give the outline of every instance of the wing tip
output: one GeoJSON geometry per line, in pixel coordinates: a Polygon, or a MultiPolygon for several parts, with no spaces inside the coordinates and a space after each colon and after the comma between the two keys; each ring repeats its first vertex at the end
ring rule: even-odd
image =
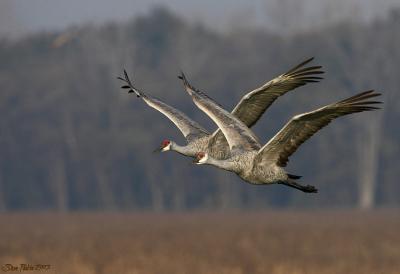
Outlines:
{"type": "MultiPolygon", "coordinates": [[[[322,65],[304,67],[304,66],[313,60],[314,60],[314,56],[310,58],[297,65],[293,68],[283,74],[283,76],[291,78],[294,80],[298,80],[305,83],[311,83],[320,82],[318,81],[313,81],[318,79],[312,79],[313,77],[317,77],[317,75],[326,73],[324,72],[326,71],[322,70],[322,65]]],[[[320,77],[319,76],[318,80],[322,80],[324,78],[320,77]]]]}
{"type": "Polygon", "coordinates": [[[339,104],[346,105],[354,105],[352,106],[361,105],[377,104],[381,104],[384,102],[378,101],[367,101],[367,99],[368,99],[380,96],[383,94],[375,91],[376,90],[371,89],[363,92],[361,92],[355,95],[340,101],[339,104]]]}
{"type": "Polygon", "coordinates": [[[141,91],[133,86],[133,85],[130,79],[126,70],[126,69],[123,70],[124,74],[125,79],[119,76],[116,78],[126,83],[128,85],[124,85],[120,87],[123,89],[128,89],[128,93],[135,93],[138,98],[141,97],[145,97],[145,94],[141,91]]]}
{"type": "Polygon", "coordinates": [[[177,76],[179,80],[180,79],[182,81],[186,91],[190,94],[192,94],[192,92],[200,93],[200,91],[196,89],[196,88],[191,85],[187,79],[187,78],[183,71],[181,69],[181,74],[177,76]]]}
{"type": "MultiPolygon", "coordinates": [[[[311,57],[303,61],[297,65],[292,68],[283,75],[288,75],[293,73],[297,71],[301,68],[315,59],[314,56],[311,57]]],[[[313,66],[315,67],[319,67],[319,69],[323,67],[321,66],[313,66]]]]}

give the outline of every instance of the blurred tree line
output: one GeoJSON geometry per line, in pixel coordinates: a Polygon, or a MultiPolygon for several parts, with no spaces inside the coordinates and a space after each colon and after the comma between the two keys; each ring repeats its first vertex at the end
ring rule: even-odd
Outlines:
{"type": "Polygon", "coordinates": [[[395,11],[386,19],[366,25],[346,23],[289,36],[281,36],[258,29],[242,29],[221,33],[184,20],[158,7],[152,13],[127,23],[77,27],[58,33],[36,34],[16,42],[0,41],[0,206],[0,210],[37,209],[55,209],[60,211],[101,209],[114,210],[164,210],[287,207],[349,207],[398,206],[400,202],[400,185],[396,178],[400,176],[399,118],[400,52],[400,13],[395,11]],[[263,144],[271,137],[294,115],[369,89],[376,89],[383,93],[384,109],[378,112],[357,114],[336,120],[301,147],[288,164],[288,171],[305,176],[301,181],[318,186],[319,194],[309,195],[280,186],[255,186],[244,183],[236,176],[209,166],[192,166],[191,160],[173,153],[151,154],[164,138],[184,143],[184,138],[170,121],[135,97],[119,89],[121,84],[116,78],[126,68],[138,88],[182,110],[211,130],[216,126],[193,105],[176,77],[181,69],[186,72],[193,85],[205,91],[229,110],[244,94],[311,56],[316,56],[314,64],[323,66],[326,71],[325,80],[318,84],[307,85],[279,99],[266,113],[254,128],[263,144]]]}

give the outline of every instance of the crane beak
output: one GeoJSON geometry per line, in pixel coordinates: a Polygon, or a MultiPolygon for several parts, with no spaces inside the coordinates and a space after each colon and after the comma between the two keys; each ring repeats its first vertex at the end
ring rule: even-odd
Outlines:
{"type": "Polygon", "coordinates": [[[161,146],[159,147],[152,152],[154,153],[160,153],[163,149],[163,147],[161,146]]]}
{"type": "Polygon", "coordinates": [[[198,158],[194,158],[192,162],[192,164],[199,164],[199,159],[198,158]]]}

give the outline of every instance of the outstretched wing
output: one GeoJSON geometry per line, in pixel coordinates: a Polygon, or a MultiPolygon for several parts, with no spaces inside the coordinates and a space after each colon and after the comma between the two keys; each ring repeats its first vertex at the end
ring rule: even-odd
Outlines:
{"type": "MultiPolygon", "coordinates": [[[[324,78],[317,76],[325,72],[321,71],[322,66],[317,66],[303,67],[315,58],[310,58],[297,65],[285,73],[271,80],[260,87],[244,95],[231,113],[238,118],[250,128],[259,120],[269,106],[279,97],[296,88],[304,85],[308,83],[318,82],[324,78]]],[[[213,134],[211,141],[212,144],[223,146],[226,142],[220,129],[217,129],[213,134]]]]}
{"type": "Polygon", "coordinates": [[[369,99],[381,95],[371,90],[369,91],[363,92],[339,102],[331,104],[313,111],[295,116],[265,145],[260,149],[254,161],[256,165],[265,165],[274,163],[282,167],[286,166],[288,159],[297,149],[301,144],[307,140],[314,134],[322,128],[329,124],[334,119],[346,115],[354,113],[378,109],[380,108],[373,106],[382,102],[367,100],[369,99]]]}
{"type": "Polygon", "coordinates": [[[153,98],[145,94],[141,91],[133,86],[125,70],[124,71],[125,79],[120,77],[117,78],[123,81],[128,85],[121,86],[121,88],[129,90],[128,93],[135,93],[139,97],[143,99],[149,106],[157,110],[163,114],[173,122],[178,128],[182,133],[188,142],[190,142],[195,139],[210,135],[203,127],[202,128],[199,124],[192,120],[182,112],[155,98],[153,98]]]}
{"type": "Polygon", "coordinates": [[[252,150],[259,149],[260,145],[253,133],[246,125],[237,118],[220,106],[203,92],[192,87],[188,82],[183,72],[179,77],[183,82],[186,90],[192,98],[195,104],[213,120],[222,131],[226,138],[232,153],[236,150],[252,150]]]}

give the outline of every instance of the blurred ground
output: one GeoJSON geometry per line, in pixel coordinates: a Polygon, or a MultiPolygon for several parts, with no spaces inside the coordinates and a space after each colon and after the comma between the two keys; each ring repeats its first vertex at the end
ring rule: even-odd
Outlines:
{"type": "Polygon", "coordinates": [[[362,273],[400,273],[400,226],[399,211],[386,211],[367,212],[313,211],[303,212],[276,211],[253,213],[228,213],[144,214],[101,214],[95,213],[63,214],[0,214],[0,265],[11,264],[18,266],[22,263],[29,264],[51,264],[49,271],[29,271],[29,273],[214,273],[362,273]]]}

